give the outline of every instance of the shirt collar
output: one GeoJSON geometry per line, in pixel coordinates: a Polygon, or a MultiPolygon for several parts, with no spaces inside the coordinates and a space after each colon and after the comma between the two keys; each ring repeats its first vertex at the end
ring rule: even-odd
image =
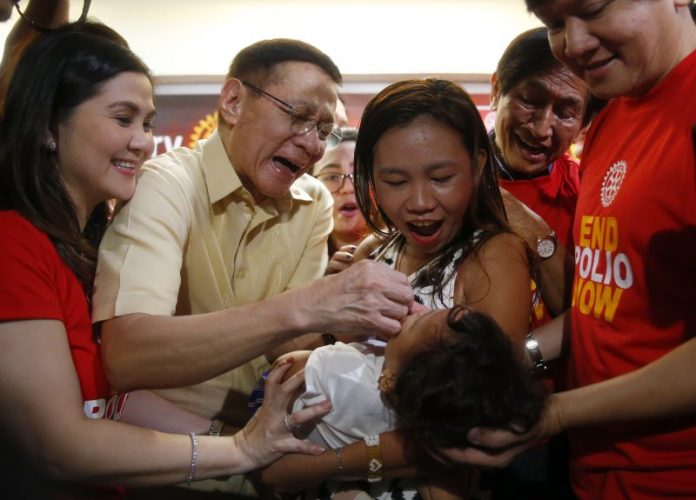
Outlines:
{"type": "MultiPolygon", "coordinates": [[[[198,141],[195,148],[202,151],[206,182],[209,198],[212,204],[219,201],[234,192],[241,189],[246,191],[235,169],[230,161],[219,134],[216,129],[207,139],[198,141]]],[[[311,202],[313,199],[303,186],[299,178],[291,187],[287,195],[282,198],[268,201],[280,211],[290,210],[293,200],[301,202],[311,202]]],[[[254,200],[250,195],[248,200],[254,200]]]]}

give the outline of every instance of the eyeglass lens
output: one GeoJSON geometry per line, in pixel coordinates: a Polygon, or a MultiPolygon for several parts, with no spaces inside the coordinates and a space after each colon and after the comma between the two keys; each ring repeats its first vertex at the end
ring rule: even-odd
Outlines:
{"type": "Polygon", "coordinates": [[[248,82],[242,81],[242,84],[248,87],[260,95],[270,100],[292,119],[291,130],[295,135],[304,135],[316,128],[320,141],[325,142],[327,150],[333,149],[341,142],[342,134],[340,127],[333,123],[327,124],[319,124],[316,120],[312,119],[302,118],[298,113],[296,108],[279,98],[248,82]]]}
{"type": "Polygon", "coordinates": [[[319,174],[318,177],[332,193],[337,191],[341,189],[348,178],[354,184],[354,174],[347,174],[330,173],[326,174],[319,174]]]}

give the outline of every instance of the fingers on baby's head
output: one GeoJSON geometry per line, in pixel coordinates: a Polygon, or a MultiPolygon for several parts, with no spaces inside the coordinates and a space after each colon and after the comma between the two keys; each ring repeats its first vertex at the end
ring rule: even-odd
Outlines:
{"type": "Polygon", "coordinates": [[[441,341],[410,359],[400,372],[390,399],[402,427],[409,429],[414,436],[432,446],[465,447],[469,444],[467,435],[473,427],[481,426],[511,429],[513,425],[527,431],[538,419],[545,399],[543,392],[520,360],[511,342],[496,322],[490,316],[462,307],[455,307],[447,313],[446,322],[442,327],[441,341]]]}

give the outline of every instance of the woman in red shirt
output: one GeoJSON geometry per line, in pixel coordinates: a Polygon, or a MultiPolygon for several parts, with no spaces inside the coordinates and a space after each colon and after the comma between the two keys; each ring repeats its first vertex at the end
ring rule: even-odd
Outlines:
{"type": "Polygon", "coordinates": [[[289,393],[303,383],[300,377],[278,384],[287,367],[270,376],[271,397],[262,413],[234,437],[165,434],[105,419],[110,391],[101,363],[100,346],[92,331],[88,302],[95,268],[96,246],[107,221],[106,199],[127,199],[133,195],[136,174],[153,148],[152,127],[155,113],[151,77],[144,63],[121,43],[83,31],[82,27],[69,27],[61,31],[40,36],[27,50],[14,71],[0,127],[0,229],[5,236],[0,249],[0,394],[3,403],[0,418],[3,463],[0,489],[12,497],[15,492],[37,497],[102,498],[120,495],[113,485],[136,486],[180,482],[245,472],[271,462],[286,452],[318,453],[321,448],[295,439],[290,432],[295,425],[329,411],[327,402],[289,416],[286,412],[289,393]],[[49,480],[42,484],[36,476],[24,484],[16,473],[26,473],[27,467],[49,480]]]}

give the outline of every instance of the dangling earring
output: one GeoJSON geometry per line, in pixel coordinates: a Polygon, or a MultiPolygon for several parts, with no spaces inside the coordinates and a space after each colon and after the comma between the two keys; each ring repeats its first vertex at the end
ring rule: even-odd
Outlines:
{"type": "Polygon", "coordinates": [[[48,151],[52,153],[55,153],[57,150],[57,145],[55,141],[51,141],[47,146],[48,151]]]}

